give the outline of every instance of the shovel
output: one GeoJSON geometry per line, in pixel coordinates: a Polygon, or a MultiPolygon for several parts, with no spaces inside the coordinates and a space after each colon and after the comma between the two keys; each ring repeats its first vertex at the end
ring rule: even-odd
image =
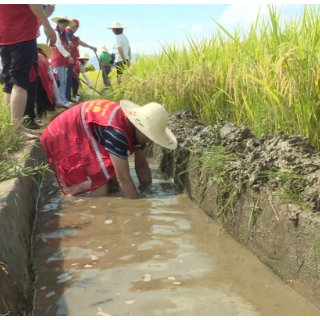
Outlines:
{"type": "MultiPolygon", "coordinates": [[[[96,92],[100,95],[102,95],[102,93],[93,88],[91,88],[92,90],[96,92]]],[[[89,87],[89,86],[85,81],[80,78],[78,79],[85,84],[89,87]]]]}

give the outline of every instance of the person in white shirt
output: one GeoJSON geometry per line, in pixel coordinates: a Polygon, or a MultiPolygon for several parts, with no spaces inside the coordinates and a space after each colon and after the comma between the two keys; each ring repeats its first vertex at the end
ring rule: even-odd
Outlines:
{"type": "Polygon", "coordinates": [[[120,83],[122,74],[124,69],[124,65],[130,67],[131,63],[130,61],[131,59],[131,50],[128,38],[123,34],[123,29],[126,29],[126,27],[122,27],[120,23],[118,22],[114,22],[111,27],[110,27],[106,29],[111,29],[116,36],[114,48],[115,48],[115,60],[117,72],[117,80],[118,84],[120,83]]]}

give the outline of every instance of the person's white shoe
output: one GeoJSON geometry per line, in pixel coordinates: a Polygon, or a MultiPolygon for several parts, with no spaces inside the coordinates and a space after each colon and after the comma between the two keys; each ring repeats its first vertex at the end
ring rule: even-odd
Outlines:
{"type": "Polygon", "coordinates": [[[66,108],[70,108],[75,105],[71,102],[68,102],[62,105],[66,108]]]}

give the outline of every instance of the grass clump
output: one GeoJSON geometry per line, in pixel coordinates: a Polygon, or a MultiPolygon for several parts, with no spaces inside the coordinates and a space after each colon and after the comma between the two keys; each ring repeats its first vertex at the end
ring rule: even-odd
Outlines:
{"type": "Polygon", "coordinates": [[[272,168],[274,169],[261,172],[259,176],[262,178],[267,178],[276,181],[280,191],[271,194],[280,198],[280,204],[287,203],[296,203],[301,205],[303,209],[308,207],[307,203],[303,199],[303,193],[305,188],[304,184],[304,180],[307,176],[298,174],[288,171],[283,171],[277,168],[272,168]]]}
{"type": "Polygon", "coordinates": [[[236,156],[230,152],[227,147],[213,145],[199,155],[197,151],[190,151],[191,155],[190,159],[193,163],[184,171],[179,174],[181,175],[194,170],[202,176],[204,171],[212,173],[212,177],[208,179],[204,193],[206,192],[211,185],[216,184],[220,193],[217,216],[218,216],[226,212],[227,208],[230,207],[233,214],[234,214],[233,205],[240,190],[239,183],[234,179],[233,174],[235,170],[235,164],[238,160],[236,156]]]}
{"type": "Polygon", "coordinates": [[[37,183],[38,183],[35,177],[38,173],[44,178],[46,172],[51,170],[48,164],[41,164],[35,167],[25,167],[24,164],[25,160],[33,160],[27,155],[27,151],[25,149],[20,158],[13,156],[13,152],[22,149],[23,144],[21,140],[21,136],[17,132],[17,126],[11,124],[10,116],[6,106],[4,102],[3,95],[2,87],[0,86],[0,157],[0,182],[14,178],[18,177],[21,178],[30,177],[37,183]]]}

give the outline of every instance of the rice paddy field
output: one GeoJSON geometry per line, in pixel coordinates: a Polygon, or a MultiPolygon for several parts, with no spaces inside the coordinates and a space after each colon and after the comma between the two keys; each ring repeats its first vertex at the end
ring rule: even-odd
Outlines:
{"type": "Polygon", "coordinates": [[[138,57],[124,75],[121,87],[116,89],[118,93],[115,97],[124,98],[142,104],[154,101],[162,104],[171,112],[186,108],[194,110],[205,124],[209,124],[224,120],[248,126],[257,137],[263,133],[275,133],[283,131],[289,134],[299,133],[307,137],[316,148],[320,148],[319,97],[319,85],[320,69],[319,65],[320,31],[320,7],[305,5],[301,16],[293,18],[289,21],[281,20],[281,12],[276,12],[273,6],[269,6],[269,17],[257,19],[245,34],[240,27],[230,35],[221,24],[219,31],[212,35],[211,39],[196,40],[186,35],[186,44],[180,48],[175,44],[164,44],[162,53],[149,57],[138,57]]]}

